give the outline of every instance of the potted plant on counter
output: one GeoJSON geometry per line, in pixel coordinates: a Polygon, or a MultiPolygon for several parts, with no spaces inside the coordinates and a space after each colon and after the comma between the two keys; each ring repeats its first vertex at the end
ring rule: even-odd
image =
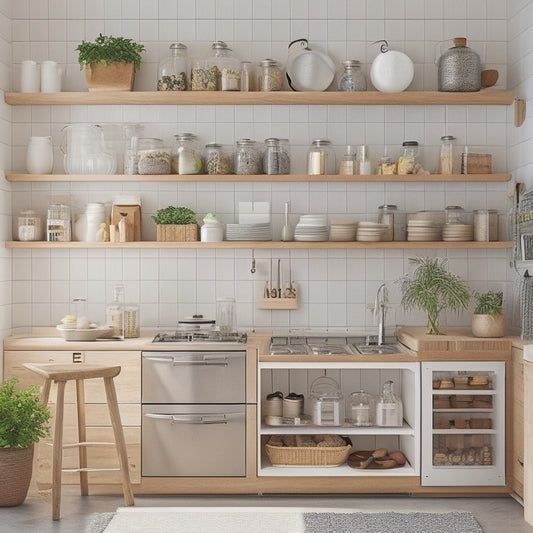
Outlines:
{"type": "Polygon", "coordinates": [[[17,378],[11,378],[0,385],[0,507],[20,505],[25,500],[31,480],[34,449],[34,444],[49,434],[50,428],[48,423],[51,415],[47,407],[41,403],[38,386],[31,386],[25,390],[16,389],[17,378]]]}
{"type": "Polygon", "coordinates": [[[132,91],[135,71],[141,67],[141,52],[145,51],[144,45],[139,44],[130,39],[121,37],[105,36],[101,34],[92,42],[82,41],[75,50],[79,52],[78,61],[81,69],[85,69],[86,81],[89,91],[102,91],[117,90],[132,91]]]}
{"type": "Polygon", "coordinates": [[[470,291],[461,278],[447,270],[447,258],[418,257],[409,258],[409,262],[417,267],[411,272],[399,280],[400,285],[403,296],[401,302],[406,310],[419,308],[427,313],[427,325],[426,334],[431,335],[439,335],[443,334],[439,326],[439,316],[441,311],[448,310],[456,312],[467,309],[470,301],[470,291]]]}
{"type": "Polygon", "coordinates": [[[471,319],[471,324],[472,332],[475,337],[503,337],[505,334],[505,316],[502,309],[503,301],[503,291],[490,291],[483,293],[474,292],[473,296],[478,301],[471,319]]]}
{"type": "Polygon", "coordinates": [[[157,226],[157,241],[198,241],[198,226],[195,212],[187,207],[179,207],[169,206],[159,210],[152,217],[157,226]]]}

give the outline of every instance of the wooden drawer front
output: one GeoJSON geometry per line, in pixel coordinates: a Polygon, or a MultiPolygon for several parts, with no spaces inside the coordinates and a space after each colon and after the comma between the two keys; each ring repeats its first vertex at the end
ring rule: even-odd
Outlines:
{"type": "MultiPolygon", "coordinates": [[[[109,410],[107,404],[85,404],[86,422],[87,427],[92,426],[107,426],[111,427],[111,423],[109,415],[109,410]]],[[[119,410],[123,427],[132,426],[141,426],[141,408],[140,404],[119,404],[119,410]]],[[[64,410],[64,428],[71,427],[77,427],[77,421],[76,404],[70,403],[65,405],[64,410]]],[[[49,407],[53,418],[55,415],[55,404],[50,403],[49,407]]]]}
{"type": "MultiPolygon", "coordinates": [[[[118,468],[118,460],[114,441],[112,428],[108,427],[87,428],[87,438],[89,442],[109,442],[113,444],[104,446],[87,446],[88,462],[88,468],[118,468]]],[[[140,483],[141,457],[141,427],[125,427],[124,429],[130,473],[132,483],[140,483]]],[[[39,489],[43,490],[51,486],[51,477],[53,448],[50,444],[52,440],[48,438],[40,442],[37,449],[37,470],[36,477],[39,489]]],[[[89,483],[96,484],[109,484],[122,483],[119,470],[106,472],[88,472],[89,483]]],[[[63,449],[63,468],[77,468],[79,464],[78,459],[78,447],[63,449]]],[[[73,427],[64,427],[64,444],[77,442],[77,429],[73,427]]],[[[62,484],[79,484],[79,473],[64,472],[62,478],[62,484]]]]}

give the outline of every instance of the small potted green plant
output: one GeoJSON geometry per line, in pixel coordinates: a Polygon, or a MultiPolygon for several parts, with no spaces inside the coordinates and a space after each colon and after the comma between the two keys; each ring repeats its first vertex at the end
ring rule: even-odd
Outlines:
{"type": "Polygon", "coordinates": [[[195,212],[187,207],[179,207],[169,206],[159,210],[152,217],[157,226],[157,241],[198,241],[198,226],[195,212]]]}
{"type": "Polygon", "coordinates": [[[416,266],[415,270],[398,280],[403,294],[401,303],[406,310],[419,308],[427,313],[427,327],[426,334],[431,335],[439,335],[443,334],[439,326],[439,316],[442,311],[449,310],[457,313],[468,308],[470,300],[470,291],[461,278],[447,270],[447,258],[415,257],[417,258],[409,258],[409,262],[416,266]]]}
{"type": "Polygon", "coordinates": [[[89,91],[121,90],[132,91],[135,71],[141,67],[141,54],[145,49],[144,45],[136,43],[132,40],[121,37],[105,36],[101,34],[92,42],[84,41],[75,48],[79,52],[78,61],[81,69],[85,69],[86,80],[89,91]]]}
{"type": "Polygon", "coordinates": [[[478,301],[471,319],[471,326],[473,335],[477,337],[503,337],[505,334],[505,316],[502,309],[503,301],[503,291],[490,291],[483,293],[473,292],[473,296],[478,301]]]}
{"type": "Polygon", "coordinates": [[[47,407],[41,403],[38,386],[30,386],[27,390],[16,389],[18,378],[12,378],[0,384],[0,507],[20,505],[25,500],[31,480],[34,449],[34,444],[49,434],[50,429],[49,425],[50,413],[47,407]]]}

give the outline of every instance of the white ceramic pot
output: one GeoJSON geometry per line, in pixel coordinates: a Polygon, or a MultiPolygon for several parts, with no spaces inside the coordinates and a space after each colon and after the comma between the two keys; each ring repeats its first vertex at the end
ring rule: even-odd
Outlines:
{"type": "Polygon", "coordinates": [[[382,43],[380,53],[374,60],[372,64],[370,74],[371,80],[374,86],[378,91],[390,93],[401,92],[408,88],[412,81],[414,76],[414,68],[412,60],[405,54],[401,52],[389,49],[387,41],[376,41],[382,43]]]}
{"type": "Polygon", "coordinates": [[[488,338],[496,338],[505,336],[505,315],[503,314],[494,316],[490,315],[474,314],[471,319],[471,326],[472,332],[475,337],[488,338]]]}

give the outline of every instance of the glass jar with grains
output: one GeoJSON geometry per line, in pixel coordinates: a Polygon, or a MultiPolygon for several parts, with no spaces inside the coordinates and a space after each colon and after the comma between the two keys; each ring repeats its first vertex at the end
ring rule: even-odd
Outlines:
{"type": "Polygon", "coordinates": [[[419,167],[418,162],[418,141],[405,141],[402,145],[402,155],[398,158],[397,167],[397,172],[399,175],[414,174],[416,173],[419,167]]]}
{"type": "Polygon", "coordinates": [[[346,92],[365,91],[367,86],[366,79],[360,68],[361,66],[360,61],[356,60],[347,60],[343,62],[344,70],[339,80],[338,86],[338,90],[346,92]]]}
{"type": "Polygon", "coordinates": [[[124,155],[124,174],[129,175],[135,175],[139,174],[138,164],[139,162],[139,152],[146,150],[163,150],[164,143],[161,139],[153,138],[145,138],[134,136],[132,136],[129,141],[129,145],[126,149],[124,155]]]}
{"type": "Polygon", "coordinates": [[[453,142],[456,138],[450,135],[441,137],[441,145],[439,158],[439,162],[438,173],[440,174],[449,175],[453,174],[453,142]]]}
{"type": "Polygon", "coordinates": [[[207,59],[206,64],[209,69],[215,68],[218,76],[216,90],[229,91],[240,91],[241,72],[241,68],[239,60],[233,56],[232,51],[224,41],[216,41],[211,45],[212,55],[207,59]]]}
{"type": "Polygon", "coordinates": [[[205,147],[205,163],[207,174],[212,175],[220,175],[233,174],[234,170],[233,153],[232,147],[216,143],[208,143],[205,147]]]}
{"type": "Polygon", "coordinates": [[[187,46],[181,43],[172,43],[169,48],[171,51],[171,55],[160,62],[158,70],[158,74],[157,91],[184,91],[188,89],[189,85],[189,63],[187,51],[187,46]]]}
{"type": "Polygon", "coordinates": [[[172,147],[171,156],[171,169],[173,174],[185,175],[198,174],[202,173],[203,169],[203,159],[201,153],[201,149],[196,135],[189,133],[182,133],[174,136],[175,141],[172,147]]]}
{"type": "Polygon", "coordinates": [[[329,140],[318,139],[313,141],[308,151],[307,166],[308,175],[315,175],[334,174],[336,168],[335,153],[329,140]]]}
{"type": "Polygon", "coordinates": [[[258,79],[258,87],[260,91],[280,91],[282,87],[283,77],[283,73],[279,63],[277,61],[270,59],[266,59],[260,62],[260,69],[258,79]]]}
{"type": "Polygon", "coordinates": [[[235,174],[242,175],[256,175],[262,173],[262,154],[255,140],[245,138],[236,141],[236,148],[234,158],[234,162],[235,174]]]}
{"type": "Polygon", "coordinates": [[[288,141],[283,139],[273,138],[265,139],[265,150],[263,158],[263,169],[265,174],[273,175],[288,174],[290,173],[290,159],[287,145],[288,141]]]}

